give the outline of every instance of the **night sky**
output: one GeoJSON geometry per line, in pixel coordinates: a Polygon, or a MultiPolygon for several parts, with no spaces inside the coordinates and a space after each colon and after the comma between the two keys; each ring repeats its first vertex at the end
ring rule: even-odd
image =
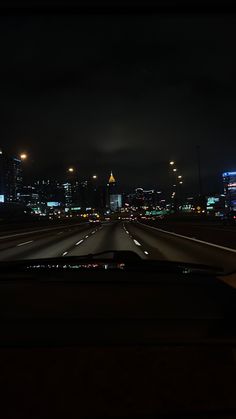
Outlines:
{"type": "Polygon", "coordinates": [[[1,85],[1,148],[12,153],[27,151],[30,155],[26,170],[29,177],[61,177],[69,165],[75,165],[81,178],[97,173],[102,180],[111,170],[124,187],[143,187],[165,188],[168,184],[168,161],[173,158],[185,180],[185,192],[190,193],[196,189],[197,166],[196,159],[196,146],[200,144],[201,150],[205,192],[217,192],[220,187],[220,175],[222,171],[236,169],[236,19],[224,16],[179,16],[85,15],[30,16],[2,17],[0,21],[1,45],[0,81],[1,85]]]}

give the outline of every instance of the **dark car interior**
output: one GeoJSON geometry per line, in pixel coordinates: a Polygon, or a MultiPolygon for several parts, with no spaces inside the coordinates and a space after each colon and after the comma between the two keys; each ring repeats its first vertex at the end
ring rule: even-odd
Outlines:
{"type": "Polygon", "coordinates": [[[3,417],[46,417],[133,417],[197,417],[229,417],[236,412],[236,405],[234,379],[235,375],[235,322],[236,318],[235,289],[221,280],[219,274],[207,269],[190,266],[160,264],[158,269],[156,262],[140,262],[137,257],[120,253],[108,258],[103,255],[87,258],[71,258],[67,261],[50,260],[17,262],[10,267],[6,262],[2,263],[0,282],[1,329],[0,340],[0,377],[2,392],[1,410],[8,413],[3,417]]]}

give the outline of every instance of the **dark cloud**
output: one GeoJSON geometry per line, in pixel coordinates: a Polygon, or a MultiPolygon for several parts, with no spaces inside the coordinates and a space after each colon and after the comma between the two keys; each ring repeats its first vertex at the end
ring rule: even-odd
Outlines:
{"type": "Polygon", "coordinates": [[[24,16],[0,18],[1,53],[0,83],[1,91],[1,146],[12,152],[23,148],[28,149],[32,156],[35,176],[59,176],[70,162],[78,164],[82,175],[86,176],[96,171],[103,177],[112,168],[124,186],[139,185],[165,187],[168,183],[168,160],[175,157],[186,178],[186,188],[190,191],[196,187],[196,144],[201,146],[203,170],[207,189],[216,190],[220,184],[220,171],[227,169],[235,169],[235,107],[236,85],[235,79],[236,61],[234,50],[236,34],[235,19],[228,17],[148,16],[95,16],[24,16]]]}

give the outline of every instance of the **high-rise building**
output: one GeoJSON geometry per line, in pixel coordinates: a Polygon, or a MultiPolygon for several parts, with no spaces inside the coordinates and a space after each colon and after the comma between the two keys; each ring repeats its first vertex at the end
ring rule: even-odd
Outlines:
{"type": "Polygon", "coordinates": [[[122,205],[122,195],[120,194],[118,194],[116,181],[112,172],[112,170],[107,184],[106,203],[106,208],[112,211],[116,211],[120,209],[122,205]]]}
{"type": "Polygon", "coordinates": [[[225,206],[227,211],[231,211],[236,210],[236,171],[232,172],[224,172],[222,176],[223,176],[223,180],[225,199],[225,206]]]}
{"type": "Polygon", "coordinates": [[[113,186],[114,187],[116,183],[116,181],[113,175],[112,170],[109,178],[109,182],[108,180],[110,186],[113,186]]]}
{"type": "Polygon", "coordinates": [[[34,183],[34,193],[38,195],[38,200],[40,205],[42,209],[46,209],[49,205],[49,203],[53,202],[58,203],[55,205],[63,205],[65,200],[64,189],[63,185],[59,182],[55,180],[51,180],[47,179],[49,180],[39,180],[34,183]]]}
{"type": "Polygon", "coordinates": [[[150,190],[145,190],[142,188],[137,188],[135,191],[134,195],[133,193],[132,205],[137,206],[135,207],[141,208],[145,206],[150,207],[156,206],[157,205],[159,201],[159,197],[158,193],[160,193],[152,189],[150,190]]]}
{"type": "Polygon", "coordinates": [[[120,194],[111,194],[110,197],[110,210],[114,212],[115,211],[119,211],[119,210],[122,206],[122,195],[120,194]]]}
{"type": "Polygon", "coordinates": [[[25,204],[26,206],[30,206],[30,207],[34,206],[34,207],[40,204],[39,198],[39,194],[38,194],[35,186],[31,185],[25,185],[21,188],[20,199],[21,203],[25,204]]]}
{"type": "Polygon", "coordinates": [[[93,179],[81,181],[79,187],[79,202],[81,207],[86,210],[86,208],[91,208],[99,210],[103,207],[102,196],[102,191],[100,187],[97,183],[97,178],[93,179]]]}
{"type": "Polygon", "coordinates": [[[65,201],[65,205],[69,207],[73,204],[72,199],[72,186],[71,182],[65,182],[64,184],[63,182],[64,193],[65,201]]]}
{"type": "Polygon", "coordinates": [[[17,158],[5,155],[1,150],[0,153],[0,202],[15,202],[20,201],[20,193],[22,185],[22,173],[21,160],[17,158]]]}
{"type": "Polygon", "coordinates": [[[86,210],[86,208],[92,207],[91,198],[91,189],[88,180],[84,180],[80,182],[79,193],[80,191],[80,206],[84,209],[82,210],[86,210]]]}
{"type": "Polygon", "coordinates": [[[67,176],[63,184],[64,192],[64,202],[67,207],[75,207],[80,206],[80,183],[78,179],[78,172],[72,169],[68,171],[67,176]]]}

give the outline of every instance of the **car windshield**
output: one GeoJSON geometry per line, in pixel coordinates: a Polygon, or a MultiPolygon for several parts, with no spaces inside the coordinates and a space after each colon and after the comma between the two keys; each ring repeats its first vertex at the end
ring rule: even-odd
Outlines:
{"type": "Polygon", "coordinates": [[[208,265],[228,271],[236,270],[236,185],[235,108],[236,90],[235,73],[236,69],[235,50],[236,26],[235,16],[204,13],[195,14],[169,11],[140,13],[138,9],[107,10],[98,7],[95,11],[79,9],[67,10],[63,13],[47,9],[42,12],[32,9],[1,9],[1,81],[0,216],[0,261],[11,262],[24,259],[39,259],[88,255],[112,250],[134,252],[142,259],[208,265]]]}

